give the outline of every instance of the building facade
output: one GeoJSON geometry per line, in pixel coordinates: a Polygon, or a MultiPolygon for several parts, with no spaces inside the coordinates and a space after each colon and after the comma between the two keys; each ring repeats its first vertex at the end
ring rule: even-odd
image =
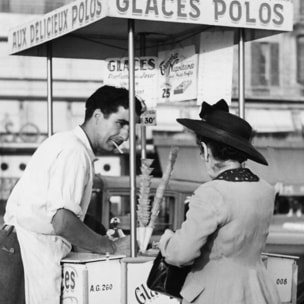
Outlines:
{"type": "MultiPolygon", "coordinates": [[[[246,106],[245,117],[253,126],[257,133],[255,143],[271,162],[267,172],[258,166],[254,168],[272,183],[278,182],[298,188],[304,183],[304,152],[303,127],[304,123],[304,0],[296,0],[294,6],[294,32],[279,34],[245,44],[245,90],[246,106]]],[[[46,76],[46,59],[7,55],[7,29],[15,24],[35,18],[36,14],[44,14],[73,0],[2,0],[0,5],[0,83],[0,200],[5,201],[13,185],[21,175],[30,156],[41,141],[47,137],[46,76]]],[[[93,60],[53,59],[54,86],[54,132],[69,129],[83,121],[84,100],[98,87],[103,83],[103,63],[93,60]]],[[[180,164],[186,162],[190,152],[197,159],[197,163],[201,164],[193,139],[176,124],[175,118],[184,116],[196,118],[198,110],[198,103],[190,101],[186,103],[161,104],[158,108],[158,127],[147,129],[147,140],[152,153],[157,154],[163,167],[167,158],[167,149],[172,145],[181,145],[180,164]]],[[[107,158],[99,164],[101,173],[119,174],[123,173],[123,161],[118,157],[107,158]]],[[[198,180],[206,178],[203,167],[199,171],[194,161],[195,168],[184,169],[184,165],[177,165],[174,177],[198,180]],[[198,172],[197,176],[192,174],[198,172]]],[[[238,103],[238,65],[234,64],[231,110],[237,113],[238,103]]],[[[235,47],[235,58],[238,53],[235,47]]]]}

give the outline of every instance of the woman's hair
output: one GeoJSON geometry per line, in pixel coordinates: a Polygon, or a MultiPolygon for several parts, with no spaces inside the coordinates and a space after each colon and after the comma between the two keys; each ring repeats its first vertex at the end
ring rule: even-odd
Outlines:
{"type": "MultiPolygon", "coordinates": [[[[111,86],[105,85],[96,90],[87,100],[85,106],[86,107],[85,112],[85,121],[91,118],[93,114],[96,109],[100,109],[103,114],[107,117],[111,114],[118,112],[118,107],[121,106],[128,110],[129,106],[129,91],[124,88],[119,88],[111,86]]],[[[138,117],[145,110],[142,102],[137,98],[135,98],[135,110],[138,117]]]]}
{"type": "Polygon", "coordinates": [[[244,153],[234,148],[222,143],[220,143],[211,139],[203,137],[197,136],[197,142],[201,149],[201,142],[203,142],[207,144],[211,150],[212,154],[215,159],[220,161],[233,160],[242,163],[248,159],[247,155],[244,153]]]}

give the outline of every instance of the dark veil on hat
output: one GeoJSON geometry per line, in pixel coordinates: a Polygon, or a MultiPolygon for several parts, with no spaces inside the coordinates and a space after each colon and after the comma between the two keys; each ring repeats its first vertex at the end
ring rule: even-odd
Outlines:
{"type": "Polygon", "coordinates": [[[255,149],[251,143],[251,140],[253,136],[253,130],[249,123],[243,119],[230,113],[228,105],[224,99],[220,99],[217,103],[213,105],[203,102],[199,115],[202,120],[196,120],[183,118],[177,119],[179,123],[195,132],[199,136],[208,138],[232,147],[246,154],[248,158],[256,162],[265,165],[269,165],[262,154],[255,149]]]}

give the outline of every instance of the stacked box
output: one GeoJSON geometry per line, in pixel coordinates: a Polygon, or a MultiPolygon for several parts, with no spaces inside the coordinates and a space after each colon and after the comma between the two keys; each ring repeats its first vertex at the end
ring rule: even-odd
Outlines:
{"type": "Polygon", "coordinates": [[[98,304],[102,303],[121,304],[122,289],[121,286],[122,282],[121,277],[121,259],[125,256],[117,255],[109,256],[87,253],[72,253],[62,260],[62,285],[61,304],[98,304]]]}

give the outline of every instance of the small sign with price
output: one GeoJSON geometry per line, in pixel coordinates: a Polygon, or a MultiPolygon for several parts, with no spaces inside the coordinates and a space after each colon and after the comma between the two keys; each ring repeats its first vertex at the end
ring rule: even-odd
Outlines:
{"type": "Polygon", "coordinates": [[[160,51],[158,54],[158,102],[174,102],[192,100],[197,98],[197,64],[198,56],[195,52],[195,45],[191,45],[183,48],[172,49],[165,51],[160,51]]]}
{"type": "MultiPolygon", "coordinates": [[[[156,110],[152,110],[156,108],[157,88],[157,70],[156,68],[157,58],[152,56],[142,56],[135,58],[135,92],[136,96],[142,99],[145,103],[147,107],[147,110],[144,115],[144,119],[141,120],[141,125],[155,125],[156,117],[156,110]]],[[[104,84],[111,85],[119,87],[129,88],[129,60],[126,56],[121,58],[109,58],[104,62],[106,62],[104,78],[104,84]]]]}
{"type": "Polygon", "coordinates": [[[154,109],[149,109],[142,114],[141,119],[141,125],[144,126],[155,126],[156,124],[156,110],[154,109]]]}
{"type": "Polygon", "coordinates": [[[294,292],[296,291],[297,279],[297,265],[295,259],[289,258],[282,256],[269,256],[267,259],[267,271],[271,278],[275,284],[278,290],[282,303],[294,303],[292,301],[294,297],[294,292]]]}

